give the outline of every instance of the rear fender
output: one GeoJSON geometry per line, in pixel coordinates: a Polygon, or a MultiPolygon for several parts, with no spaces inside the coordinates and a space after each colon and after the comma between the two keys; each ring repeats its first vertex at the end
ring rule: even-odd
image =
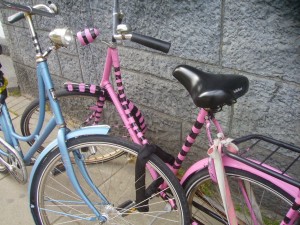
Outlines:
{"type": "MultiPolygon", "coordinates": [[[[227,156],[223,156],[223,165],[229,167],[234,168],[248,172],[254,174],[267,180],[279,187],[292,196],[296,198],[298,194],[299,189],[289,184],[271,176],[260,171],[247,165],[233,159],[227,156]]],[[[207,167],[208,167],[209,159],[208,157],[206,158],[201,160],[192,165],[186,172],[182,178],[180,182],[183,187],[192,175],[201,170],[207,167]]]]}

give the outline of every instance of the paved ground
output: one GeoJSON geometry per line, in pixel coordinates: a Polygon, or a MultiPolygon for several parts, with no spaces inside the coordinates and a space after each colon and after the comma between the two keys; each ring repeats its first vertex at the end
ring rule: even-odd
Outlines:
{"type": "Polygon", "coordinates": [[[9,81],[8,88],[10,89],[14,89],[18,87],[18,81],[15,72],[12,62],[11,58],[8,56],[4,55],[0,55],[0,63],[2,64],[2,68],[1,69],[3,72],[5,76],[9,81]]]}
{"type": "MultiPolygon", "coordinates": [[[[0,200],[0,225],[29,225],[34,224],[29,208],[29,203],[27,191],[28,187],[28,184],[23,185],[18,183],[15,179],[8,174],[0,174],[0,191],[1,195],[0,200]]],[[[17,132],[20,133],[19,125],[21,116],[25,108],[30,102],[30,100],[22,96],[8,96],[7,103],[10,109],[10,113],[17,132]]],[[[5,55],[0,55],[0,62],[2,65],[1,71],[2,70],[9,81],[8,87],[11,91],[11,93],[16,93],[16,89],[18,86],[17,80],[13,66],[12,61],[10,57],[5,55]]],[[[28,144],[22,144],[22,149],[27,149],[28,144]]],[[[29,167],[28,172],[32,169],[29,167]]]]}
{"type": "MultiPolygon", "coordinates": [[[[28,184],[23,185],[14,180],[15,179],[8,174],[5,175],[0,174],[0,191],[1,195],[0,202],[0,225],[18,225],[20,224],[25,225],[29,225],[34,224],[30,212],[28,202],[28,195],[27,190],[28,184]]],[[[12,119],[18,133],[20,133],[19,126],[21,115],[27,104],[29,104],[30,100],[22,96],[11,96],[7,98],[7,103],[10,109],[12,119]]],[[[28,144],[23,144],[21,149],[27,149],[28,144]]],[[[27,171],[30,172],[30,166],[27,171]]]]}

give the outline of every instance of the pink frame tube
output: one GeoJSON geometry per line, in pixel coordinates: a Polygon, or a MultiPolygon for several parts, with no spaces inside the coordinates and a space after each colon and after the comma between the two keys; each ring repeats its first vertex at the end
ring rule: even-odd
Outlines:
{"type": "MultiPolygon", "coordinates": [[[[106,89],[118,112],[120,116],[134,143],[141,145],[144,145],[148,143],[147,139],[146,138],[145,139],[143,134],[138,128],[134,127],[132,129],[132,125],[133,121],[130,121],[130,118],[128,118],[128,114],[131,113],[127,111],[127,115],[122,105],[112,85],[109,80],[109,79],[111,72],[112,67],[116,69],[116,68],[120,68],[120,65],[118,51],[116,48],[113,48],[109,47],[107,51],[106,61],[105,64],[102,79],[100,83],[100,87],[106,89]]],[[[153,179],[157,179],[158,175],[148,164],[146,165],[153,179]]],[[[119,92],[124,92],[124,88],[121,86],[122,87],[118,87],[119,92]]],[[[115,75],[121,75],[121,71],[117,71],[115,75]]],[[[125,97],[125,92],[122,97],[125,97]]],[[[129,109],[129,104],[128,107],[129,109]]]]}
{"type": "Polygon", "coordinates": [[[190,134],[186,137],[186,140],[182,147],[182,148],[177,157],[173,166],[171,169],[175,175],[176,174],[177,174],[179,169],[180,169],[182,162],[185,160],[186,156],[187,155],[196,139],[196,137],[200,134],[202,127],[203,126],[205,122],[205,118],[208,114],[208,112],[203,109],[201,109],[200,112],[199,112],[195,123],[191,130],[190,134]]]}
{"type": "Polygon", "coordinates": [[[106,89],[110,96],[121,118],[131,137],[134,142],[140,145],[142,144],[141,140],[132,128],[131,123],[128,118],[116,93],[115,92],[113,87],[109,80],[110,75],[112,66],[115,68],[120,67],[118,53],[117,49],[114,49],[109,47],[107,51],[106,62],[104,68],[103,76],[99,86],[105,89],[106,89]]]}

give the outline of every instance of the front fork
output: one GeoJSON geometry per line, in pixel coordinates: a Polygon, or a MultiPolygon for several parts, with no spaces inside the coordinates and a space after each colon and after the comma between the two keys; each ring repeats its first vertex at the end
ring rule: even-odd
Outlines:
{"type": "MultiPolygon", "coordinates": [[[[95,208],[93,204],[86,195],[83,190],[79,183],[74,171],[70,157],[68,151],[66,143],[66,129],[67,128],[63,127],[59,129],[58,134],[58,145],[67,174],[72,184],[72,185],[78,194],[93,212],[96,216],[96,218],[91,218],[90,220],[99,220],[104,223],[107,219],[105,216],[101,215],[101,213],[95,208]]],[[[109,203],[94,184],[93,183],[93,182],[89,176],[85,166],[80,155],[79,150],[74,150],[74,154],[75,161],[78,166],[81,173],[85,179],[87,183],[92,189],[101,199],[104,203],[105,204],[109,204],[109,203]]]]}

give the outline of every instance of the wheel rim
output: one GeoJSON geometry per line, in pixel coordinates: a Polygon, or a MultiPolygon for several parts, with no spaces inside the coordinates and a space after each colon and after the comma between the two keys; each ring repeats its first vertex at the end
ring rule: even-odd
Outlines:
{"type": "MultiPolygon", "coordinates": [[[[228,178],[232,196],[239,224],[253,224],[250,211],[245,202],[238,184],[239,181],[243,181],[243,183],[251,184],[252,191],[249,191],[249,197],[255,199],[257,204],[254,204],[259,207],[259,210],[255,210],[257,215],[259,211],[262,217],[256,216],[259,224],[275,225],[281,222],[292,203],[284,196],[276,191],[257,181],[243,176],[238,176],[234,174],[229,174],[228,178]]],[[[227,224],[227,220],[217,185],[211,181],[209,175],[207,175],[197,184],[195,183],[188,191],[188,202],[191,207],[192,216],[195,221],[199,221],[205,224],[227,224]],[[208,208],[208,212],[204,211],[208,208]],[[210,212],[212,216],[208,216],[210,212]]],[[[253,199],[252,202],[255,202],[253,199]]]]}
{"type": "MultiPolygon", "coordinates": [[[[109,214],[107,209],[103,210],[99,204],[100,210],[108,215],[109,219],[106,223],[111,224],[182,224],[182,212],[174,210],[167,212],[166,209],[170,205],[159,197],[159,192],[155,193],[150,200],[149,206],[153,211],[144,213],[138,212],[136,209],[141,206],[131,207],[135,210],[128,210],[123,214],[128,214],[125,217],[118,215],[119,210],[115,208],[128,200],[135,200],[135,193],[131,192],[130,188],[134,188],[134,176],[135,152],[123,148],[121,150],[127,153],[109,162],[93,164],[88,165],[91,170],[90,176],[101,178],[104,182],[101,183],[101,189],[113,204],[106,207],[113,207],[109,214]],[[115,180],[107,179],[113,175],[115,180]],[[117,192],[113,192],[113,188],[118,188],[117,192]],[[133,171],[130,172],[123,172],[129,169],[133,171]],[[105,173],[109,171],[109,175],[105,173]]],[[[88,208],[84,206],[79,210],[79,206],[75,204],[71,206],[65,206],[67,203],[62,204],[60,200],[59,206],[56,205],[59,201],[52,196],[56,195],[57,193],[62,194],[56,190],[63,186],[62,190],[72,190],[70,182],[66,183],[67,187],[60,182],[67,181],[64,171],[60,168],[59,174],[52,178],[50,177],[46,178],[45,174],[50,172],[57,168],[54,165],[52,168],[48,167],[43,174],[43,178],[44,184],[39,186],[38,196],[41,218],[44,224],[58,224],[66,222],[66,217],[56,218],[58,216],[49,215],[49,211],[46,211],[47,208],[53,210],[58,207],[62,210],[65,207],[64,212],[70,213],[70,212],[79,214],[92,215],[88,208]]],[[[69,191],[67,195],[63,195],[63,198],[67,196],[73,199],[73,201],[79,201],[74,191],[69,191]]],[[[91,222],[85,221],[81,223],[76,219],[79,224],[97,224],[100,222],[91,222]]],[[[94,193],[89,192],[88,196],[94,199],[94,193]]],[[[104,148],[111,147],[117,147],[107,143],[104,148]]],[[[55,161],[60,162],[57,157],[52,160],[53,166],[55,161]]],[[[174,195],[175,201],[179,203],[176,192],[174,195]]],[[[84,186],[85,190],[89,189],[85,186],[84,186]]],[[[72,218],[73,223],[76,218],[72,218]]],[[[156,168],[159,173],[161,171],[157,168],[156,168]]],[[[178,206],[179,210],[181,207],[179,204],[178,206]]],[[[173,189],[171,193],[175,193],[173,189]]]]}

